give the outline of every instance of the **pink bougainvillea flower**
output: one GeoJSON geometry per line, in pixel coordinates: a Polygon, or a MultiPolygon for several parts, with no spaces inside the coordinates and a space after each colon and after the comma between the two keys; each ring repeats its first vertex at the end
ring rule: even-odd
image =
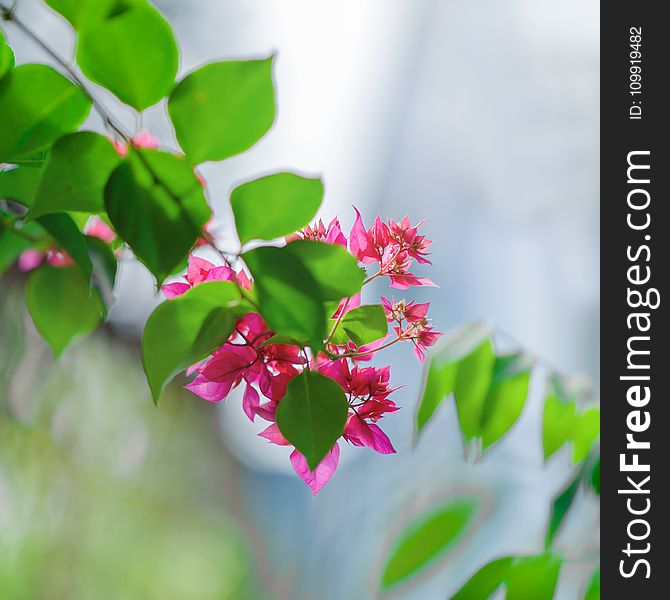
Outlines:
{"type": "Polygon", "coordinates": [[[319,464],[314,471],[310,470],[306,459],[301,453],[294,449],[290,456],[290,460],[296,472],[310,488],[315,497],[330,479],[336,470],[338,465],[340,451],[337,442],[329,452],[319,464]]]}
{"type": "Polygon", "coordinates": [[[189,257],[187,273],[185,277],[186,281],[177,281],[163,285],[161,289],[167,299],[171,299],[181,295],[194,286],[206,281],[234,281],[244,288],[249,290],[252,286],[252,282],[243,270],[236,272],[228,266],[217,266],[210,262],[197,256],[192,255],[189,257]]]}
{"type": "Polygon", "coordinates": [[[306,239],[325,242],[342,246],[346,249],[347,245],[347,240],[343,233],[338,219],[334,218],[329,224],[326,229],[321,218],[317,223],[312,226],[307,226],[300,231],[290,235],[285,238],[287,242],[289,242],[301,239],[306,239]]]}
{"type": "Polygon", "coordinates": [[[365,446],[383,454],[391,454],[396,452],[388,436],[383,432],[379,426],[374,423],[369,423],[362,417],[357,414],[353,414],[348,417],[343,436],[348,441],[356,446],[365,446]]]}
{"type": "MultiPolygon", "coordinates": [[[[131,144],[136,147],[141,148],[158,149],[160,145],[160,140],[156,137],[147,131],[145,131],[131,138],[131,144]]],[[[117,152],[121,157],[125,157],[128,152],[128,148],[124,141],[114,140],[112,142],[117,152]]]]}
{"type": "Polygon", "coordinates": [[[422,320],[426,317],[429,307],[429,303],[424,303],[416,304],[415,301],[405,302],[404,300],[396,301],[394,297],[391,302],[386,297],[381,297],[381,302],[386,314],[387,320],[390,323],[395,321],[399,323],[406,320],[412,323],[422,320]]]}
{"type": "Polygon", "coordinates": [[[384,308],[388,322],[395,323],[394,330],[399,340],[411,340],[414,346],[413,354],[423,363],[426,349],[434,344],[444,334],[434,331],[427,317],[429,303],[417,303],[413,301],[407,302],[403,300],[398,301],[394,299],[390,301],[382,296],[381,303],[384,308]]]}
{"type": "Polygon", "coordinates": [[[20,270],[26,272],[33,270],[41,264],[46,256],[45,252],[40,251],[31,248],[23,251],[20,255],[17,263],[20,270]]]}
{"type": "Polygon", "coordinates": [[[418,228],[426,221],[423,220],[413,227],[409,224],[411,223],[406,215],[399,224],[393,221],[389,221],[389,229],[391,237],[400,245],[407,250],[410,256],[422,264],[431,264],[427,257],[427,250],[431,243],[431,241],[418,234],[418,228]]]}
{"type": "Polygon", "coordinates": [[[268,427],[258,434],[259,436],[264,438],[274,444],[282,446],[289,446],[290,444],[284,437],[281,433],[276,423],[271,423],[268,427]]]}
{"type": "Polygon", "coordinates": [[[98,238],[107,243],[113,242],[116,238],[116,234],[108,224],[103,221],[100,217],[94,215],[88,219],[84,227],[83,232],[87,235],[98,238]]]}
{"type": "Polygon", "coordinates": [[[423,363],[426,349],[436,343],[443,333],[435,331],[434,332],[432,326],[424,325],[419,331],[416,337],[412,338],[414,345],[413,353],[416,356],[420,363],[423,363]]]}

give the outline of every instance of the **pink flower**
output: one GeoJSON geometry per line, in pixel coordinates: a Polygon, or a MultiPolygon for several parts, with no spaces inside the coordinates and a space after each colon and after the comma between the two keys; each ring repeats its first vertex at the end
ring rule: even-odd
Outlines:
{"type": "Polygon", "coordinates": [[[301,239],[306,239],[325,242],[342,246],[346,249],[347,245],[347,240],[343,233],[338,219],[334,218],[326,228],[321,219],[314,226],[308,226],[297,232],[286,237],[286,241],[289,242],[301,239]]]}
{"type": "Polygon", "coordinates": [[[392,444],[387,435],[383,432],[379,426],[374,423],[368,423],[362,417],[357,414],[352,414],[348,418],[343,437],[355,446],[365,446],[383,454],[391,454],[396,452],[392,444]]]}
{"type": "Polygon", "coordinates": [[[84,228],[83,232],[87,235],[98,238],[108,244],[112,242],[116,239],[116,234],[107,223],[106,223],[99,217],[94,215],[88,219],[84,228]]]}
{"type": "Polygon", "coordinates": [[[399,340],[411,340],[414,346],[413,352],[419,362],[423,363],[425,350],[436,343],[443,334],[439,332],[433,331],[433,327],[429,325],[427,315],[429,303],[416,304],[413,300],[408,303],[404,300],[396,301],[394,297],[392,302],[382,296],[381,301],[389,323],[395,323],[394,330],[399,340]]]}
{"type": "MultiPolygon", "coordinates": [[[[145,131],[131,138],[131,144],[136,147],[141,148],[158,149],[160,145],[160,140],[147,131],[145,131]]],[[[126,157],[128,150],[127,146],[124,141],[115,140],[111,140],[117,152],[122,157],[126,157]]]]}
{"type": "Polygon", "coordinates": [[[319,464],[314,471],[310,470],[306,459],[301,453],[295,450],[291,453],[290,458],[292,464],[296,472],[310,488],[314,496],[323,488],[333,475],[338,465],[340,451],[337,442],[329,452],[319,464]]]}
{"type": "Polygon", "coordinates": [[[206,260],[190,254],[189,259],[187,272],[185,277],[186,281],[176,281],[162,286],[161,290],[168,300],[181,295],[194,286],[206,281],[234,281],[249,291],[252,286],[252,282],[243,270],[236,272],[228,266],[217,266],[206,260]]]}
{"type": "Polygon", "coordinates": [[[33,270],[41,264],[46,256],[46,252],[39,251],[31,248],[23,251],[18,258],[18,266],[21,271],[26,272],[33,270]]]}
{"type": "Polygon", "coordinates": [[[403,300],[397,302],[394,297],[393,302],[382,296],[381,302],[386,314],[387,320],[390,323],[395,321],[400,322],[406,320],[412,323],[422,320],[426,317],[429,307],[429,303],[416,304],[413,300],[407,303],[403,300]]]}

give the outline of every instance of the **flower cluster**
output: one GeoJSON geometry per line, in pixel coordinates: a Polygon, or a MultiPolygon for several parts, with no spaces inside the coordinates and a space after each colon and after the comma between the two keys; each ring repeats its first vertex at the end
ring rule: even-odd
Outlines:
{"type": "MultiPolygon", "coordinates": [[[[184,387],[208,401],[219,402],[226,398],[233,388],[243,384],[242,409],[250,420],[262,419],[270,423],[259,435],[277,445],[290,446],[276,423],[276,411],[292,378],[309,368],[330,378],[340,385],[350,406],[342,439],[354,446],[365,446],[383,454],[395,453],[393,445],[378,423],[387,414],[395,412],[399,408],[390,397],[395,390],[390,383],[390,367],[362,366],[363,362],[372,359],[380,350],[402,341],[410,342],[418,359],[423,362],[425,349],[434,344],[442,334],[433,330],[427,317],[429,304],[380,299],[388,321],[392,324],[393,332],[366,346],[357,347],[352,341],[343,346],[331,342],[332,334],[324,340],[324,350],[315,355],[308,349],[284,343],[272,343],[273,333],[259,313],[251,312],[238,319],[230,338],[208,358],[189,369],[188,373],[196,376],[184,387]]],[[[412,226],[406,217],[399,223],[392,221],[384,222],[378,217],[369,229],[364,228],[360,213],[356,209],[356,218],[348,241],[337,218],[326,227],[321,221],[286,238],[288,243],[298,239],[315,240],[343,246],[365,266],[376,264],[377,270],[366,279],[365,284],[379,277],[388,277],[391,287],[402,290],[412,286],[434,286],[431,280],[410,273],[413,262],[428,264],[427,251],[431,242],[417,232],[420,225],[412,226]]],[[[185,276],[161,287],[167,299],[179,296],[192,287],[207,281],[232,281],[245,290],[252,290],[253,283],[244,269],[236,270],[229,265],[218,265],[191,254],[185,276]]],[[[289,459],[295,470],[315,494],[326,484],[337,468],[340,450],[337,442],[312,472],[305,457],[294,448],[289,459]]],[[[349,311],[360,305],[360,293],[350,298],[343,298],[332,318],[336,321],[333,331],[349,311]]]]}

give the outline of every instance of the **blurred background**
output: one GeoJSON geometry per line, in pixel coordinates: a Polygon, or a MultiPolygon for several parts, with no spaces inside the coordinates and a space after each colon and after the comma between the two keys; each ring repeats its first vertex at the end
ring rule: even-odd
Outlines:
{"type": "MultiPolygon", "coordinates": [[[[444,405],[415,448],[412,439],[414,413],[420,389],[420,368],[408,348],[395,346],[390,357],[399,411],[383,423],[399,453],[384,457],[364,448],[344,453],[340,469],[315,500],[292,470],[284,451],[256,437],[235,396],[215,407],[173,385],[159,409],[153,408],[138,353],[143,323],[161,298],[141,264],[126,261],[117,280],[118,301],[107,328],[73,345],[57,363],[35,332],[22,306],[21,275],[9,272],[0,284],[0,597],[13,599],[371,599],[379,597],[378,582],[385,558],[405,523],[433,506],[463,494],[480,498],[480,516],[464,542],[440,563],[390,595],[402,599],[445,600],[482,564],[503,554],[541,551],[551,498],[568,478],[570,459],[566,451],[545,468],[540,445],[543,380],[541,369],[532,383],[530,400],[514,431],[481,464],[465,464],[453,404],[444,405]]],[[[235,183],[281,167],[322,175],[325,181],[324,221],[338,214],[347,233],[353,222],[353,203],[369,222],[376,216],[427,220],[423,230],[433,242],[432,268],[422,271],[441,287],[419,292],[430,304],[435,327],[443,332],[474,318],[496,324],[500,348],[524,348],[564,373],[582,373],[598,383],[599,257],[599,2],[408,0],[387,1],[154,0],[174,27],[182,52],[181,74],[213,59],[276,55],[277,121],[270,133],[246,154],[201,168],[215,215],[214,232],[232,248],[228,195],[235,183]]],[[[568,555],[557,598],[575,600],[593,566],[598,546],[598,507],[587,500],[565,529],[562,542],[568,555]]],[[[64,56],[72,57],[74,40],[68,25],[37,0],[18,0],[18,14],[64,56]]],[[[165,147],[177,148],[162,104],[147,111],[140,128],[158,136],[165,147]]],[[[20,62],[46,62],[44,55],[8,25],[4,30],[20,62]]],[[[382,285],[368,292],[367,301],[392,292],[382,285]]],[[[102,124],[92,115],[86,127],[102,131],[102,124]]],[[[131,114],[117,114],[134,128],[131,114]]],[[[99,90],[108,107],[114,101],[99,90]]]]}

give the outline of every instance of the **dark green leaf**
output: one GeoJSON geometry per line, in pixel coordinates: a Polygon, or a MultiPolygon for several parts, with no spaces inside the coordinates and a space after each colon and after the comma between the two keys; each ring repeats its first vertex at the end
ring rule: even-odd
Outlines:
{"type": "Polygon", "coordinates": [[[600,456],[598,456],[594,463],[591,473],[590,484],[593,489],[597,495],[600,495],[600,456]]]}
{"type": "Polygon", "coordinates": [[[308,269],[304,266],[300,260],[284,248],[262,247],[247,252],[243,256],[253,276],[262,314],[268,324],[275,332],[295,339],[309,341],[312,347],[320,348],[326,320],[319,286],[308,269]]]}
{"type": "Polygon", "coordinates": [[[600,600],[600,567],[598,567],[592,575],[588,585],[584,596],[584,600],[600,600]]]}
{"type": "Polygon", "coordinates": [[[581,470],[579,470],[563,491],[556,496],[552,503],[551,512],[545,541],[546,547],[550,547],[554,539],[574,502],[582,480],[583,474],[581,470]]]}
{"type": "Polygon", "coordinates": [[[231,282],[212,281],[203,283],[190,289],[183,295],[159,305],[150,316],[145,327],[142,342],[142,351],[143,363],[154,401],[157,403],[164,387],[176,374],[202,359],[227,340],[234,326],[233,309],[240,303],[241,297],[237,286],[231,282]]]}
{"type": "Polygon", "coordinates": [[[304,265],[318,284],[321,291],[321,295],[324,300],[340,300],[344,297],[352,296],[360,291],[366,274],[358,267],[357,260],[341,246],[318,241],[304,240],[298,240],[287,244],[284,251],[293,255],[304,265]]]}
{"type": "Polygon", "coordinates": [[[55,213],[40,217],[36,220],[56,241],[60,249],[64,250],[81,270],[87,280],[91,277],[93,266],[84,237],[70,216],[64,213],[55,213]]]}
{"type": "Polygon", "coordinates": [[[432,353],[428,364],[425,370],[423,391],[417,414],[417,427],[420,432],[443,401],[452,393],[456,395],[461,425],[468,438],[477,433],[483,406],[492,376],[494,357],[490,338],[491,328],[481,323],[472,323],[464,326],[444,337],[432,353]],[[455,394],[458,387],[460,394],[455,394]]]}
{"type": "Polygon", "coordinates": [[[541,554],[543,555],[515,558],[507,578],[507,587],[506,600],[553,600],[562,562],[558,556],[551,553],[541,554]]]}
{"type": "Polygon", "coordinates": [[[21,253],[33,245],[30,241],[4,227],[0,223],[0,277],[9,267],[16,262],[21,253]]]}
{"type": "Polygon", "coordinates": [[[76,86],[49,66],[34,64],[25,64],[14,69],[11,74],[0,81],[0,115],[3,115],[3,123],[0,129],[0,162],[11,163],[34,150],[44,148],[66,133],[76,130],[86,117],[90,109],[91,100],[76,86]]]}
{"type": "Polygon", "coordinates": [[[307,178],[291,173],[276,173],[240,185],[233,190],[231,196],[231,203],[235,217],[238,234],[243,244],[253,239],[270,240],[291,234],[305,226],[315,215],[322,201],[323,195],[323,184],[319,178],[307,178]]]}
{"type": "Polygon", "coordinates": [[[497,357],[494,365],[491,385],[487,393],[484,408],[482,413],[481,434],[484,449],[489,447],[505,435],[518,419],[526,402],[533,359],[527,355],[520,353],[497,357]]]}
{"type": "MultiPolygon", "coordinates": [[[[169,98],[168,109],[180,145],[191,161],[198,163],[206,161],[218,161],[242,152],[258,141],[270,128],[274,120],[275,109],[272,76],[272,57],[264,60],[230,61],[212,63],[199,68],[185,77],[175,88],[169,98]]],[[[272,210],[270,200],[262,210],[272,210]]]]}
{"type": "Polygon", "coordinates": [[[1,31],[0,32],[0,80],[13,69],[15,65],[15,58],[12,49],[6,44],[5,39],[1,31]]]}
{"type": "Polygon", "coordinates": [[[94,132],[79,132],[62,137],[54,145],[30,212],[32,218],[43,214],[63,211],[100,212],[104,211],[104,202],[103,191],[108,178],[120,161],[120,157],[108,139],[94,132]]]}
{"type": "Polygon", "coordinates": [[[309,468],[313,471],[343,433],[348,411],[348,405],[343,389],[333,380],[317,372],[305,371],[291,380],[284,396],[277,409],[277,424],[282,434],[306,458],[309,468]]]}
{"type": "Polygon", "coordinates": [[[111,247],[102,240],[96,237],[88,236],[83,236],[89,251],[93,266],[93,282],[96,288],[99,292],[108,313],[114,302],[114,298],[112,293],[115,283],[117,268],[117,260],[111,247]]]}
{"type": "Polygon", "coordinates": [[[420,571],[434,562],[457,544],[462,538],[464,532],[474,516],[477,508],[477,503],[475,499],[463,498],[450,503],[426,517],[422,516],[419,520],[409,525],[401,535],[387,562],[382,575],[381,586],[385,589],[395,585],[420,571]]]}
{"type": "Polygon", "coordinates": [[[75,29],[80,29],[89,24],[102,20],[115,12],[120,11],[132,4],[137,4],[144,3],[144,0],[44,0],[48,5],[67,19],[75,29]]]}
{"type": "Polygon", "coordinates": [[[138,4],[113,13],[109,17],[87,23],[80,33],[77,49],[77,60],[84,74],[90,79],[112,91],[120,100],[141,111],[156,103],[171,91],[178,68],[178,49],[170,26],[156,9],[148,5],[138,4]]]}
{"type": "Polygon", "coordinates": [[[30,274],[26,286],[26,305],[36,327],[57,356],[76,336],[89,333],[97,327],[103,314],[103,306],[96,292],[92,293],[88,282],[79,269],[72,267],[57,268],[47,265],[43,265],[30,274]]]}
{"type": "Polygon", "coordinates": [[[158,151],[144,150],[132,152],[128,160],[122,162],[112,174],[105,188],[105,205],[109,218],[118,234],[157,278],[159,284],[178,266],[196,241],[211,213],[206,203],[202,187],[188,162],[182,158],[158,151]],[[158,183],[156,176],[162,183],[158,183]]]}
{"type": "Polygon", "coordinates": [[[502,557],[489,563],[476,572],[460,590],[450,600],[485,600],[491,597],[505,581],[509,573],[509,571],[514,559],[511,557],[502,557]]]}
{"type": "Polygon", "coordinates": [[[383,307],[380,305],[364,305],[353,309],[346,314],[342,319],[331,339],[331,343],[339,345],[346,345],[350,339],[358,347],[374,342],[386,336],[388,329],[388,325],[383,307]]]}
{"type": "Polygon", "coordinates": [[[44,169],[45,163],[38,165],[22,166],[4,171],[0,171],[0,198],[14,201],[26,207],[30,207],[34,200],[44,169]]]}

